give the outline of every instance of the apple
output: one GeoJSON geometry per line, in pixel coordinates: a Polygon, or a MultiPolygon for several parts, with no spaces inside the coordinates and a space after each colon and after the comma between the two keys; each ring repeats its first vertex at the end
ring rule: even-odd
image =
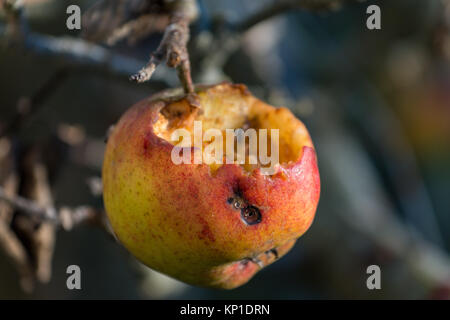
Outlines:
{"type": "MultiPolygon", "coordinates": [[[[290,250],[298,238],[305,233],[312,223],[319,199],[320,182],[315,150],[307,129],[288,109],[273,107],[255,98],[244,85],[223,83],[215,86],[196,86],[196,96],[186,95],[179,90],[168,90],[141,101],[127,111],[113,129],[107,142],[102,173],[105,207],[114,233],[123,245],[138,259],[151,268],[192,285],[230,289],[244,284],[261,269],[279,259],[290,250]],[[199,123],[204,131],[213,130],[216,134],[234,129],[256,129],[259,148],[266,147],[272,155],[277,154],[279,162],[271,165],[273,169],[269,175],[263,169],[268,166],[259,161],[249,164],[250,152],[246,147],[244,161],[234,154],[239,147],[227,148],[229,141],[221,141],[220,136],[199,140],[195,137],[194,147],[180,140],[179,132],[195,134],[194,125],[199,123]],[[174,163],[173,155],[185,153],[195,159],[195,154],[206,150],[213,142],[227,150],[214,150],[216,162],[206,161],[174,163]],[[259,132],[269,132],[269,139],[277,134],[275,143],[262,140],[259,132]]],[[[202,161],[208,157],[200,155],[202,161]]],[[[190,140],[184,136],[182,140],[190,140]]]]}

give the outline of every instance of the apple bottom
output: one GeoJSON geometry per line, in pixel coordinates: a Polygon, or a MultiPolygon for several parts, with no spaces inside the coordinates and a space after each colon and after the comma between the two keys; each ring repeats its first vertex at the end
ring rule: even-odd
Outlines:
{"type": "Polygon", "coordinates": [[[260,254],[255,258],[248,257],[238,261],[212,268],[208,275],[212,280],[208,285],[216,288],[227,289],[233,289],[246,283],[261,269],[271,264],[284,255],[293,247],[297,240],[296,238],[288,241],[284,244],[275,248],[266,251],[260,254]],[[214,279],[221,279],[215,281],[214,279]]]}

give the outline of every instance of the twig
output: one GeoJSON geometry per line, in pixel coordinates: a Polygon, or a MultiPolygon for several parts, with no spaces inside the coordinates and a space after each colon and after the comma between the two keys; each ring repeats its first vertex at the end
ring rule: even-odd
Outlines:
{"type": "Polygon", "coordinates": [[[189,24],[196,18],[197,14],[196,9],[192,10],[196,5],[194,0],[177,0],[170,16],[170,22],[165,30],[164,35],[160,44],[156,51],[151,54],[149,62],[138,73],[131,76],[130,80],[140,83],[147,81],[151,78],[158,65],[165,60],[168,66],[177,69],[178,76],[186,93],[193,93],[194,89],[192,82],[189,55],[187,49],[187,45],[189,38],[189,24]]]}
{"type": "MultiPolygon", "coordinates": [[[[16,268],[19,274],[21,287],[27,292],[32,292],[34,281],[34,274],[33,267],[30,262],[28,254],[25,247],[16,234],[10,227],[14,209],[9,204],[4,202],[0,202],[0,248],[6,255],[16,268]]],[[[11,168],[7,168],[11,171],[2,183],[4,187],[4,192],[8,194],[10,197],[15,196],[18,188],[18,179],[16,173],[11,168]]],[[[5,165],[5,161],[2,161],[2,165],[5,165]]]]}
{"type": "MultiPolygon", "coordinates": [[[[132,73],[142,65],[144,64],[141,60],[115,53],[99,45],[89,43],[84,40],[67,36],[61,37],[56,37],[37,33],[29,32],[23,41],[22,46],[25,52],[30,52],[57,58],[62,59],[66,62],[78,66],[94,67],[103,69],[119,75],[128,75],[132,73]]],[[[171,83],[168,76],[162,72],[162,73],[153,77],[155,81],[160,81],[169,86],[171,83]]],[[[0,24],[0,35],[5,34],[6,28],[0,24]]]]}
{"type": "Polygon", "coordinates": [[[96,0],[88,10],[83,13],[82,20],[82,31],[81,36],[89,41],[105,43],[109,45],[114,45],[119,41],[126,40],[130,45],[150,34],[157,32],[163,32],[169,23],[169,17],[170,9],[167,5],[167,1],[159,0],[96,0]]]}
{"type": "Polygon", "coordinates": [[[34,273],[32,267],[29,262],[26,250],[25,249],[20,241],[11,229],[0,219],[0,245],[7,256],[12,262],[16,267],[20,275],[20,283],[25,292],[31,292],[33,288],[34,278],[34,273]]]}
{"type": "Polygon", "coordinates": [[[82,223],[86,221],[92,221],[97,222],[103,219],[104,214],[102,210],[97,209],[87,206],[79,206],[74,208],[62,207],[58,210],[54,207],[41,207],[35,202],[19,196],[10,197],[1,186],[0,187],[0,199],[22,212],[28,216],[39,221],[45,221],[50,222],[57,226],[62,226],[64,229],[69,230],[74,226],[82,223]]]}
{"type": "Polygon", "coordinates": [[[56,223],[58,222],[57,212],[53,207],[47,208],[43,208],[38,205],[34,202],[26,199],[19,196],[11,197],[7,195],[3,187],[0,187],[0,199],[6,202],[10,205],[37,219],[43,221],[50,221],[56,223]]]}
{"type": "MultiPolygon", "coordinates": [[[[56,228],[54,224],[48,221],[39,221],[37,222],[33,219],[29,219],[21,215],[14,220],[14,228],[17,233],[21,235],[22,242],[28,243],[28,251],[31,262],[35,270],[35,278],[42,283],[47,283],[51,277],[52,267],[51,263],[54,251],[55,238],[56,228]]],[[[50,188],[48,174],[48,169],[42,160],[42,151],[40,147],[34,147],[29,149],[22,155],[21,164],[21,176],[22,184],[21,191],[24,196],[29,199],[36,202],[37,205],[43,207],[53,207],[53,197],[50,188]]]]}

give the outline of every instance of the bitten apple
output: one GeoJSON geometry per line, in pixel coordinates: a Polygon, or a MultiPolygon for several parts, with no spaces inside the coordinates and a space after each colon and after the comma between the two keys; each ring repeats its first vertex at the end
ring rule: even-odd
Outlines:
{"type": "MultiPolygon", "coordinates": [[[[315,151],[307,129],[288,109],[272,107],[252,96],[245,86],[225,83],[213,86],[197,87],[198,108],[192,104],[192,96],[187,96],[176,90],[165,91],[142,101],[128,110],[113,129],[107,143],[103,167],[104,202],[111,225],[118,239],[138,259],[151,268],[193,285],[231,289],[246,283],[256,272],[283,256],[310,226],[314,217],[319,198],[320,183],[315,151]],[[262,173],[262,164],[251,165],[238,163],[210,164],[202,163],[174,164],[171,153],[179,141],[173,141],[173,131],[181,129],[191,133],[194,129],[194,121],[201,121],[203,130],[213,128],[223,131],[227,129],[280,129],[275,151],[269,145],[270,152],[279,151],[279,162],[270,176],[262,173]]],[[[223,150],[224,158],[229,156],[229,150],[223,150]]]]}

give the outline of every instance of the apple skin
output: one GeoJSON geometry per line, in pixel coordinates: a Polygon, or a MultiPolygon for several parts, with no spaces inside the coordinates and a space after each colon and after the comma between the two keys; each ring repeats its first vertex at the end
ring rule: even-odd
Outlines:
{"type": "Polygon", "coordinates": [[[208,164],[187,164],[175,165],[171,160],[172,144],[156,135],[153,127],[159,117],[161,109],[174,100],[171,93],[165,92],[141,101],[126,112],[114,128],[107,142],[102,174],[104,191],[104,201],[109,220],[116,236],[131,253],[148,267],[193,285],[229,289],[242,285],[263,267],[269,265],[289,251],[296,241],[311,225],[319,199],[320,183],[315,151],[305,127],[290,111],[284,108],[277,109],[267,105],[252,96],[243,85],[222,84],[198,89],[200,104],[223,101],[221,94],[236,99],[244,99],[246,103],[254,105],[254,115],[266,119],[274,119],[274,125],[279,126],[281,139],[292,138],[302,145],[298,159],[282,165],[274,176],[263,175],[258,168],[250,172],[236,164],[223,164],[213,174],[208,164]],[[241,197],[246,203],[259,209],[262,218],[259,224],[247,225],[242,219],[240,209],[236,209],[229,200],[241,197]]]}

